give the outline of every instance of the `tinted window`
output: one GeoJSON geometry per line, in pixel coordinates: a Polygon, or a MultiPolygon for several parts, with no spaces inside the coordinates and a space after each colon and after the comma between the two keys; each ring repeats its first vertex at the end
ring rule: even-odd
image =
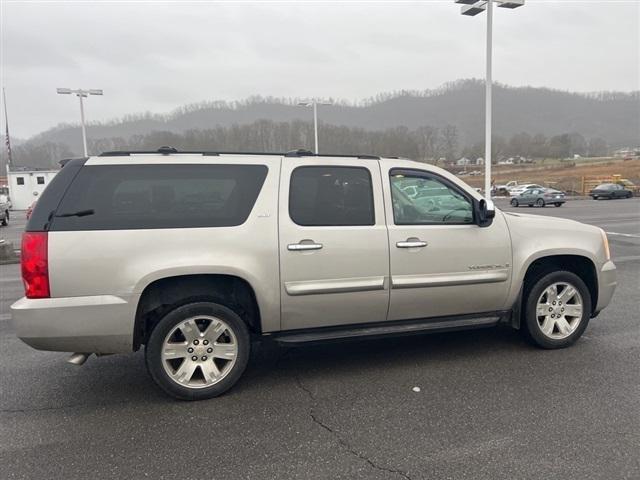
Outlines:
{"type": "Polygon", "coordinates": [[[17,184],[18,185],[24,185],[24,178],[22,177],[18,177],[16,178],[17,184]]]}
{"type": "Polygon", "coordinates": [[[312,166],[295,168],[291,176],[290,186],[289,209],[291,219],[296,223],[303,226],[352,226],[373,225],[375,221],[374,217],[373,196],[370,173],[366,168],[350,167],[333,167],[312,166]]]}
{"type": "Polygon", "coordinates": [[[45,182],[45,181],[44,177],[40,176],[38,176],[37,179],[37,184],[43,185],[45,182]]]}
{"type": "Polygon", "coordinates": [[[468,224],[473,223],[473,209],[471,201],[456,188],[449,183],[432,176],[420,174],[413,175],[403,172],[392,172],[390,177],[391,185],[394,220],[397,225],[461,224],[468,224]],[[406,193],[415,189],[417,193],[412,197],[406,193]]]}
{"type": "Polygon", "coordinates": [[[92,230],[213,227],[235,226],[244,223],[254,205],[267,173],[267,166],[257,165],[109,165],[105,166],[86,166],[82,168],[63,199],[50,230],[92,230]],[[81,211],[81,217],[72,215],[81,211]]]}

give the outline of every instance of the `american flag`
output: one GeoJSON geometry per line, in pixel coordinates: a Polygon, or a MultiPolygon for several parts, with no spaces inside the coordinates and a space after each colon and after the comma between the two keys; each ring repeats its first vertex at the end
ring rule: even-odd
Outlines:
{"type": "Polygon", "coordinates": [[[8,124],[7,105],[6,101],[6,97],[4,87],[3,90],[3,101],[4,105],[5,123],[5,144],[7,151],[8,160],[7,161],[7,165],[12,165],[12,155],[10,142],[10,138],[8,124]]]}

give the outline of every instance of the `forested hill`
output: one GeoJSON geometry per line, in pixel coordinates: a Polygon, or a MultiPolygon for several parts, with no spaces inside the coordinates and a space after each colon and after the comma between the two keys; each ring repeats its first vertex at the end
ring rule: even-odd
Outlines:
{"type": "MultiPolygon", "coordinates": [[[[494,135],[507,139],[521,132],[534,136],[538,134],[549,136],[564,134],[579,134],[587,141],[596,139],[612,148],[640,144],[640,92],[627,93],[605,92],[594,94],[579,94],[542,88],[497,86],[494,90],[494,135]]],[[[426,126],[441,129],[449,125],[456,128],[456,148],[461,152],[482,140],[484,133],[484,82],[477,80],[460,80],[438,89],[421,92],[399,92],[381,95],[358,104],[351,104],[337,100],[333,106],[320,107],[320,120],[327,124],[368,131],[383,131],[401,126],[413,131],[426,126]]],[[[296,100],[255,97],[242,102],[209,102],[180,108],[168,115],[133,115],[123,119],[102,124],[91,124],[88,129],[90,144],[113,146],[136,144],[132,139],[156,132],[183,134],[195,130],[211,130],[252,124],[261,125],[257,120],[269,120],[277,124],[311,120],[311,109],[296,106],[296,100]]],[[[81,153],[81,138],[78,126],[60,125],[29,139],[20,146],[26,162],[17,159],[16,163],[42,163],[41,153],[33,153],[44,149],[53,151],[50,155],[81,153]]],[[[311,146],[291,144],[288,148],[311,146]]],[[[209,145],[210,149],[221,148],[217,145],[209,145]]],[[[240,150],[252,147],[239,145],[240,150]]]]}

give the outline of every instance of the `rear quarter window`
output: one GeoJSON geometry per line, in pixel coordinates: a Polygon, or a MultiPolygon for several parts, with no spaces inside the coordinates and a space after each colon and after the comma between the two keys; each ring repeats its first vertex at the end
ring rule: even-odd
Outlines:
{"type": "Polygon", "coordinates": [[[263,165],[173,165],[93,165],[82,168],[60,204],[51,227],[52,231],[77,230],[99,230],[222,227],[236,226],[245,222],[253,207],[269,170],[263,165]],[[82,216],[73,216],[78,212],[82,212],[82,216]]]}

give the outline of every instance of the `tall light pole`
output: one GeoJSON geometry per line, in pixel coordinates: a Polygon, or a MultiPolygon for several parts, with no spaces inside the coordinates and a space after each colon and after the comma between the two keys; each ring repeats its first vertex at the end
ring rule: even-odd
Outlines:
{"type": "Polygon", "coordinates": [[[513,9],[523,6],[526,0],[455,0],[455,3],[463,5],[461,9],[461,15],[474,16],[479,14],[486,10],[487,14],[486,45],[486,97],[485,101],[486,105],[485,134],[485,197],[490,198],[491,192],[492,137],[492,47],[493,25],[493,3],[497,3],[499,7],[513,9]]]}
{"type": "Polygon", "coordinates": [[[103,89],[89,89],[87,90],[81,89],[57,88],[57,94],[75,94],[79,99],[80,107],[81,123],[83,143],[84,152],[84,156],[87,157],[88,155],[86,134],[85,117],[84,115],[83,98],[92,95],[103,95],[103,89]]]}
{"type": "Polygon", "coordinates": [[[318,130],[317,107],[319,105],[325,105],[329,106],[333,104],[329,102],[319,102],[315,100],[310,100],[312,101],[300,102],[297,104],[300,106],[307,106],[305,107],[313,106],[314,129],[315,145],[315,152],[316,156],[319,152],[318,143],[318,130]]]}

